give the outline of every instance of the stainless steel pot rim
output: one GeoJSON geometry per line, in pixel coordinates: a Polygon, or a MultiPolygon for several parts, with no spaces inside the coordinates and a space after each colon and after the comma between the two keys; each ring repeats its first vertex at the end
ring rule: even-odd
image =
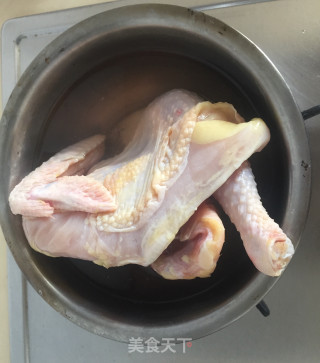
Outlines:
{"type": "MultiPolygon", "coordinates": [[[[3,165],[8,164],[8,155],[16,129],[15,120],[20,119],[39,82],[64,63],[69,55],[77,51],[77,46],[89,47],[91,42],[103,37],[112,36],[118,32],[127,32],[138,27],[150,31],[170,31],[174,29],[180,33],[192,34],[207,41],[211,39],[213,45],[221,48],[237,62],[254,74],[257,89],[262,89],[270,106],[282,121],[280,128],[290,142],[286,145],[288,154],[290,175],[289,195],[286,208],[287,212],[283,221],[283,228],[290,233],[297,246],[306,220],[310,196],[310,167],[306,170],[301,166],[302,161],[310,166],[310,157],[307,138],[300,112],[294,101],[290,91],[284,80],[273,64],[262,51],[244,36],[219,20],[192,10],[171,5],[149,4],[142,4],[113,9],[94,16],[69,29],[43,50],[35,59],[21,78],[12,94],[4,111],[0,128],[0,159],[3,165]],[[295,212],[298,205],[301,213],[295,212]]],[[[195,339],[216,331],[231,323],[255,306],[272,287],[278,279],[258,274],[245,289],[224,304],[220,310],[191,320],[170,325],[156,326],[141,326],[115,320],[101,312],[88,309],[86,299],[77,297],[77,303],[72,292],[58,290],[52,281],[48,281],[34,264],[26,264],[27,250],[20,251],[13,241],[14,227],[8,218],[8,189],[13,180],[8,180],[8,176],[3,175],[1,189],[1,224],[10,249],[20,268],[34,287],[50,305],[70,320],[82,327],[101,336],[120,341],[127,341],[131,336],[176,337],[190,336],[195,339]]]]}

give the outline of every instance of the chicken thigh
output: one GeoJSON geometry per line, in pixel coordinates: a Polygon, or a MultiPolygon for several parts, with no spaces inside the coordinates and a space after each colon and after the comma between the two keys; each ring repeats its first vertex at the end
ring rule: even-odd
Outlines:
{"type": "Polygon", "coordinates": [[[225,241],[225,230],[222,222],[216,211],[215,207],[209,202],[205,200],[197,209],[188,221],[182,226],[175,239],[151,266],[155,271],[165,278],[170,280],[179,279],[192,279],[196,277],[209,277],[216,267],[217,262],[220,256],[221,250],[225,241]]]}

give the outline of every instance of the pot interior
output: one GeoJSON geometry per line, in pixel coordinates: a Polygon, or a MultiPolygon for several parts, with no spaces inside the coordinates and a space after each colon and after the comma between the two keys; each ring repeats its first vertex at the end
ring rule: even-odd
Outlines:
{"type": "MultiPolygon", "coordinates": [[[[153,51],[140,51],[122,55],[109,59],[85,74],[72,85],[60,98],[45,121],[45,127],[34,158],[34,167],[62,148],[76,141],[97,133],[107,134],[106,158],[121,152],[137,125],[122,122],[123,118],[138,109],[144,107],[158,95],[175,88],[183,88],[197,93],[205,99],[214,102],[228,102],[233,104],[240,114],[248,120],[253,117],[269,117],[269,111],[257,106],[254,98],[248,96],[245,87],[241,86],[227,74],[207,63],[185,55],[153,51]]],[[[68,291],[68,299],[86,301],[84,308],[88,308],[109,319],[142,326],[158,326],[188,321],[200,316],[217,311],[220,307],[240,293],[258,274],[245,252],[239,234],[221,210],[221,214],[226,230],[226,240],[216,270],[210,278],[185,281],[168,281],[159,276],[149,268],[133,265],[106,269],[90,262],[65,258],[51,258],[32,251],[35,263],[55,285],[58,291],[68,291]]],[[[282,149],[281,135],[273,131],[277,128],[275,119],[270,118],[266,121],[271,130],[272,139],[265,149],[252,157],[251,161],[258,186],[264,204],[270,214],[280,224],[284,215],[287,193],[287,174],[285,155],[282,149]]]]}

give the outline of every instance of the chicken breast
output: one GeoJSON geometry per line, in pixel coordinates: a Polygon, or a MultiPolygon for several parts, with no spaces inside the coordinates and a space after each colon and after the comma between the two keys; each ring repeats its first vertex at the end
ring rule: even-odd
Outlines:
{"type": "MultiPolygon", "coordinates": [[[[23,226],[30,245],[37,250],[51,256],[66,256],[86,259],[107,267],[133,263],[147,266],[157,260],[175,238],[179,230],[191,217],[200,205],[220,187],[254,152],[262,149],[269,139],[269,130],[263,121],[259,119],[237,125],[218,118],[222,108],[234,114],[234,109],[226,104],[203,102],[195,95],[186,91],[174,90],[157,98],[140,114],[141,120],[134,136],[123,152],[115,157],[96,164],[101,155],[103,137],[99,135],[84,140],[60,152],[26,177],[12,192],[9,200],[12,211],[23,215],[23,226]],[[86,176],[81,176],[89,166],[93,167],[86,176]]],[[[210,272],[211,268],[206,268],[206,274],[210,272]]]]}

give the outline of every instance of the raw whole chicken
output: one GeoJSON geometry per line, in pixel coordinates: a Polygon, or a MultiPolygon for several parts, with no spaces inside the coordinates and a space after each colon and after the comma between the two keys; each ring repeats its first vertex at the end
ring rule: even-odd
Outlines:
{"type": "MultiPolygon", "coordinates": [[[[151,267],[166,279],[187,279],[209,276],[214,270],[224,242],[224,227],[213,206],[206,200],[213,194],[230,215],[241,234],[248,254],[258,269],[269,275],[278,275],[284,269],[293,252],[292,244],[280,229],[260,208],[257,216],[263,215],[259,228],[252,228],[252,223],[256,226],[255,205],[261,202],[256,194],[247,208],[241,206],[247,197],[240,190],[247,182],[239,183],[237,176],[248,164],[243,164],[253,153],[262,149],[269,140],[269,130],[260,118],[245,122],[230,104],[203,102],[195,94],[181,90],[173,90],[157,98],[144,110],[136,114],[140,122],[135,134],[122,153],[112,158],[98,162],[103,157],[105,137],[101,135],[92,136],[61,151],[28,175],[14,188],[9,197],[10,206],[13,213],[22,215],[23,227],[30,245],[36,250],[50,256],[63,256],[90,260],[107,268],[133,263],[151,267]],[[234,199],[240,198],[239,213],[232,213],[234,199]],[[277,242],[270,242],[270,235],[275,236],[277,242]],[[253,217],[247,219],[248,210],[253,217]]],[[[252,181],[246,189],[249,194],[256,188],[252,181]]]]}

